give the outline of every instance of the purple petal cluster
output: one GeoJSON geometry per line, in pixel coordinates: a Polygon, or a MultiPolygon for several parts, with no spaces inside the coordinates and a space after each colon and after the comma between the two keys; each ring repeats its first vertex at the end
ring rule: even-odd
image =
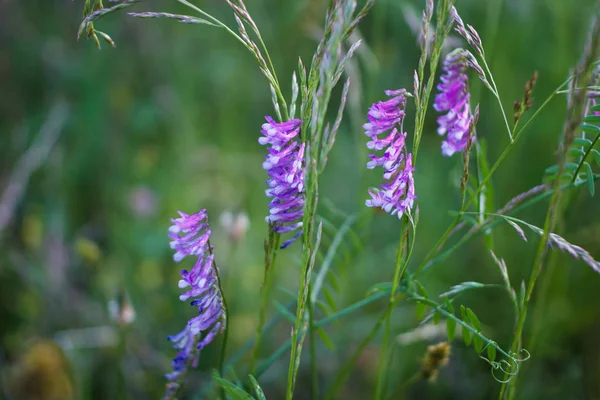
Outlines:
{"type": "Polygon", "coordinates": [[[172,363],[173,371],[165,376],[169,381],[166,398],[177,389],[181,383],[181,379],[190,365],[196,367],[198,362],[200,351],[213,340],[216,335],[224,329],[226,322],[222,294],[219,288],[218,279],[214,257],[209,242],[211,232],[207,220],[207,214],[205,208],[197,213],[190,215],[179,211],[180,218],[171,219],[173,224],[169,229],[169,236],[172,240],[170,244],[172,249],[176,251],[173,257],[175,261],[179,262],[189,255],[197,258],[196,263],[191,270],[182,270],[179,287],[186,290],[180,295],[180,301],[187,301],[191,299],[191,305],[198,309],[198,315],[190,319],[184,329],[179,333],[168,338],[179,351],[172,363]]]}
{"type": "Polygon", "coordinates": [[[474,120],[470,108],[470,95],[468,91],[468,78],[466,73],[468,66],[468,53],[462,49],[458,49],[448,54],[444,62],[443,69],[446,73],[441,78],[441,83],[437,86],[440,92],[435,96],[434,109],[439,112],[448,112],[438,118],[438,134],[442,135],[446,135],[446,140],[442,144],[442,154],[445,156],[450,156],[457,152],[463,151],[467,146],[472,129],[474,120]]]}
{"type": "Polygon", "coordinates": [[[273,199],[269,202],[270,214],[266,218],[267,222],[273,223],[275,232],[284,233],[298,230],[295,236],[283,244],[282,248],[286,247],[301,235],[302,222],[304,205],[304,160],[305,144],[295,140],[300,131],[301,121],[297,119],[279,123],[266,116],[267,123],[263,123],[261,132],[264,136],[258,139],[260,144],[269,146],[265,161],[263,163],[263,168],[269,173],[268,187],[265,194],[273,199]]]}
{"type": "Polygon", "coordinates": [[[367,207],[377,207],[400,218],[408,210],[412,209],[416,197],[413,174],[412,155],[408,153],[405,145],[406,133],[402,133],[402,127],[405,114],[406,98],[406,92],[403,88],[398,90],[389,90],[384,93],[392,98],[386,101],[373,104],[367,115],[369,122],[363,125],[366,134],[371,140],[367,143],[367,147],[372,150],[385,150],[382,156],[369,155],[368,170],[379,166],[383,167],[385,171],[382,177],[387,181],[378,188],[369,188],[370,199],[365,202],[367,207]]]}

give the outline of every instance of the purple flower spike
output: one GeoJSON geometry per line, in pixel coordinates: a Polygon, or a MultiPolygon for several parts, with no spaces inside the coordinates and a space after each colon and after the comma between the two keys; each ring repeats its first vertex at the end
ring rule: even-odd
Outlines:
{"type": "Polygon", "coordinates": [[[468,78],[466,73],[468,66],[468,53],[462,49],[458,49],[448,54],[445,60],[443,68],[446,74],[441,77],[441,82],[438,86],[440,93],[435,96],[434,109],[439,112],[448,112],[444,115],[439,117],[437,121],[439,125],[438,134],[442,135],[446,135],[446,140],[442,144],[442,154],[445,156],[450,156],[457,152],[463,151],[467,146],[474,121],[470,108],[470,95],[468,91],[468,78]]]}
{"type": "Polygon", "coordinates": [[[190,319],[184,329],[179,333],[168,338],[179,351],[172,363],[173,371],[165,376],[168,380],[165,398],[170,398],[180,385],[184,374],[190,366],[197,367],[200,351],[213,340],[216,335],[224,329],[226,321],[223,297],[219,287],[217,273],[211,248],[209,244],[210,233],[206,210],[204,209],[195,214],[189,215],[180,211],[180,218],[172,219],[173,224],[169,229],[169,236],[172,240],[171,246],[176,252],[173,257],[177,263],[187,256],[197,256],[197,261],[191,270],[182,270],[179,287],[187,290],[180,295],[180,301],[192,300],[190,304],[198,309],[198,315],[190,319]]]}
{"type": "Polygon", "coordinates": [[[380,185],[380,189],[374,188],[369,189],[370,199],[365,202],[367,207],[377,207],[400,218],[406,212],[412,209],[416,197],[413,176],[412,155],[407,152],[405,144],[406,133],[402,133],[402,126],[405,113],[404,109],[406,105],[406,92],[403,88],[398,90],[389,90],[384,93],[392,97],[384,102],[379,102],[372,105],[368,113],[368,123],[364,124],[365,134],[372,139],[366,145],[371,150],[385,150],[382,156],[368,155],[371,160],[367,164],[368,170],[379,166],[385,169],[383,176],[387,182],[380,185]]]}
{"type": "MultiPolygon", "coordinates": [[[[272,118],[266,116],[267,123],[263,124],[261,132],[264,136],[259,139],[259,143],[263,145],[270,145],[263,167],[269,174],[270,179],[266,182],[270,188],[266,190],[266,196],[273,198],[269,204],[270,212],[266,218],[267,222],[273,223],[275,231],[279,233],[290,232],[301,228],[304,208],[304,160],[305,144],[294,140],[300,131],[301,120],[295,119],[280,123],[275,122],[272,118]]],[[[288,247],[301,233],[301,229],[293,238],[285,242],[282,248],[288,247]]]]}

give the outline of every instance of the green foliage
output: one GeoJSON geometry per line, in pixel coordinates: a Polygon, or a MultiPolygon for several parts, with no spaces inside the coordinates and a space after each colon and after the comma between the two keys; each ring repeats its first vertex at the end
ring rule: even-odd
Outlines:
{"type": "Polygon", "coordinates": [[[250,374],[249,378],[257,396],[257,400],[266,400],[265,394],[264,393],[257,380],[251,375],[250,374]]]}
{"type": "Polygon", "coordinates": [[[217,373],[213,373],[213,379],[217,382],[220,387],[224,389],[226,393],[230,396],[232,400],[256,400],[254,397],[239,387],[225,379],[219,377],[217,373]]]}
{"type": "MultiPolygon", "coordinates": [[[[566,162],[560,175],[560,179],[570,181],[576,183],[582,181],[587,183],[588,190],[591,196],[595,195],[594,176],[592,165],[600,166],[600,152],[595,148],[600,136],[600,126],[597,125],[600,121],[600,116],[593,114],[600,111],[600,104],[589,108],[592,114],[585,116],[580,128],[584,137],[575,138],[568,150],[568,155],[576,161],[574,162],[566,162]]],[[[559,178],[558,174],[561,168],[557,165],[553,165],[545,170],[545,175],[544,180],[550,182],[559,178]]]]}

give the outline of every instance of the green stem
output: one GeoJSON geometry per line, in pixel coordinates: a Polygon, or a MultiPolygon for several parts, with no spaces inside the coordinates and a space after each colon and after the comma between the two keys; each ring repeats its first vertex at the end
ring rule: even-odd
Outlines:
{"type": "MultiPolygon", "coordinates": [[[[223,306],[223,311],[225,316],[224,320],[225,320],[222,344],[219,363],[219,367],[218,367],[220,376],[223,377],[224,375],[224,364],[225,360],[228,337],[230,319],[229,318],[228,308],[225,296],[223,289],[219,271],[219,270],[213,258],[213,266],[217,280],[217,284],[220,292],[223,306]]],[[[226,400],[225,390],[221,387],[221,395],[224,400],[226,400]]],[[[212,256],[212,247],[209,240],[208,245],[209,252],[212,256]]]]}
{"type": "Polygon", "coordinates": [[[431,300],[415,294],[410,292],[408,295],[410,299],[420,302],[429,306],[444,317],[444,318],[452,320],[456,322],[456,324],[466,329],[474,336],[476,336],[484,342],[485,344],[484,348],[488,346],[492,346],[496,348],[497,352],[501,354],[505,357],[511,360],[516,360],[514,356],[509,353],[508,353],[501,348],[493,341],[484,336],[477,330],[462,320],[446,310],[437,303],[431,300]]]}
{"type": "MultiPolygon", "coordinates": [[[[574,173],[572,180],[571,178],[571,183],[574,183],[581,169],[584,164],[584,162],[587,158],[598,141],[600,137],[600,133],[596,135],[596,136],[592,143],[589,146],[587,150],[581,159],[581,161],[578,166],[574,173]]],[[[559,177],[556,178],[559,179],[559,177]]]]}
{"type": "MultiPolygon", "coordinates": [[[[374,398],[376,400],[381,399],[384,386],[385,368],[387,357],[387,347],[391,322],[391,318],[395,303],[395,294],[408,262],[403,262],[404,250],[406,244],[407,236],[405,230],[401,228],[400,238],[397,250],[395,268],[390,297],[385,315],[385,326],[383,339],[381,348],[375,393],[374,398]]],[[[406,224],[406,216],[402,225],[406,224]]]]}
{"type": "Polygon", "coordinates": [[[505,124],[511,143],[517,138],[513,139],[513,134],[510,127],[504,108],[501,101],[497,87],[492,74],[485,58],[485,54],[483,54],[481,58],[484,66],[488,75],[490,79],[491,84],[493,88],[493,93],[497,101],[503,117],[505,124]]]}
{"type": "MultiPolygon", "coordinates": [[[[552,221],[553,210],[559,198],[560,190],[555,190],[552,197],[545,221],[543,234],[539,244],[535,259],[527,287],[525,297],[521,306],[511,346],[511,352],[514,353],[521,347],[521,340],[528,307],[534,287],[540,272],[544,256],[547,250],[547,244],[552,221]]],[[[499,399],[503,399],[507,386],[508,381],[504,383],[502,383],[500,392],[499,399]]]]}
{"type": "Polygon", "coordinates": [[[332,400],[334,397],[341,388],[357,361],[359,357],[367,346],[373,339],[386,319],[386,314],[383,314],[376,323],[367,337],[364,338],[351,357],[349,361],[346,362],[335,378],[331,386],[326,393],[324,397],[325,400],[332,400]]]}
{"type": "Polygon", "coordinates": [[[209,20],[213,22],[224,29],[241,43],[249,50],[253,51],[244,41],[241,37],[232,30],[225,24],[218,19],[194,5],[186,0],[176,0],[179,2],[194,10],[209,20]]]}
{"type": "MultiPolygon", "coordinates": [[[[444,260],[458,249],[477,233],[483,230],[490,229],[503,222],[502,220],[496,219],[493,221],[487,220],[484,223],[474,227],[463,236],[462,236],[458,242],[451,247],[429,261],[420,272],[420,274],[424,274],[434,265],[444,260]]],[[[547,191],[536,196],[510,211],[511,214],[515,214],[551,196],[553,192],[551,191],[547,191]]],[[[581,181],[576,183],[569,183],[561,186],[560,190],[564,191],[565,190],[578,187],[588,183],[585,181],[581,181]]],[[[600,180],[600,175],[594,176],[594,180],[600,180]]],[[[419,276],[416,273],[415,278],[419,276]]]]}
{"type": "MultiPolygon", "coordinates": [[[[317,400],[319,392],[318,375],[317,362],[316,339],[315,333],[314,318],[314,306],[313,302],[309,300],[307,306],[308,307],[309,327],[310,355],[311,384],[311,394],[313,400],[317,400]]],[[[311,296],[312,287],[309,292],[309,298],[310,300],[311,296]]]]}
{"type": "Polygon", "coordinates": [[[280,240],[280,235],[274,232],[270,226],[269,231],[270,240],[269,240],[267,248],[265,250],[265,265],[260,297],[261,295],[259,314],[259,318],[256,333],[256,340],[253,349],[250,364],[250,374],[254,375],[254,368],[260,352],[260,347],[264,330],[264,325],[267,307],[272,285],[275,261],[280,240]]]}
{"type": "Polygon", "coordinates": [[[563,87],[568,84],[572,77],[570,77],[557,88],[544,102],[536,111],[532,116],[519,130],[515,135],[513,139],[501,154],[495,163],[490,169],[488,173],[483,179],[470,197],[468,202],[462,207],[458,215],[449,226],[433,248],[431,249],[417,269],[415,273],[417,275],[421,273],[423,269],[433,258],[443,246],[454,228],[461,218],[462,214],[473,202],[489,181],[501,163],[515,146],[518,140],[529,125],[563,87]]]}

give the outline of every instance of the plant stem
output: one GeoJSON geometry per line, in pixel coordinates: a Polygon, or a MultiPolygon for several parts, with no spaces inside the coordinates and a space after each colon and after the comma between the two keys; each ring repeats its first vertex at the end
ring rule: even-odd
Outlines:
{"type": "MultiPolygon", "coordinates": [[[[559,168],[548,210],[546,216],[543,233],[532,269],[525,296],[520,312],[510,351],[516,354],[522,347],[522,334],[528,308],[535,285],[541,271],[545,256],[547,252],[549,235],[553,231],[556,224],[556,219],[561,200],[560,179],[564,171],[569,155],[569,149],[575,137],[575,133],[583,120],[583,115],[585,111],[586,89],[573,93],[567,107],[567,118],[564,126],[558,153],[558,162],[559,168]]],[[[600,22],[596,19],[594,23],[589,35],[588,45],[580,61],[575,70],[574,79],[574,86],[580,85],[586,88],[592,81],[592,66],[600,51],[600,22]]],[[[516,392],[516,378],[502,384],[499,396],[502,400],[508,388],[509,399],[513,399],[516,392]]]]}
{"type": "Polygon", "coordinates": [[[389,334],[391,322],[391,318],[395,303],[395,293],[408,263],[403,261],[404,251],[407,242],[407,232],[402,228],[406,223],[407,218],[404,217],[397,251],[394,275],[390,297],[385,315],[385,326],[383,339],[381,347],[380,357],[374,399],[379,400],[381,399],[385,384],[385,368],[387,357],[387,345],[389,338],[389,334]]]}
{"type": "Polygon", "coordinates": [[[529,125],[547,105],[562,88],[569,83],[572,77],[569,77],[566,81],[561,84],[544,102],[536,111],[532,116],[519,130],[515,135],[513,139],[501,154],[495,163],[490,169],[488,174],[484,177],[465,205],[461,209],[457,216],[449,226],[433,248],[431,249],[417,269],[414,275],[417,275],[421,273],[423,269],[433,258],[443,246],[450,235],[451,232],[461,219],[463,213],[473,202],[481,191],[489,181],[501,163],[515,146],[518,140],[522,135],[524,131],[529,125]]]}
{"type": "Polygon", "coordinates": [[[375,336],[386,319],[386,314],[383,314],[376,323],[367,337],[364,338],[351,357],[349,361],[346,362],[335,378],[331,386],[326,393],[324,397],[325,400],[329,400],[333,399],[345,381],[359,357],[367,346],[375,336]]]}
{"type": "MultiPolygon", "coordinates": [[[[419,275],[425,273],[434,265],[439,262],[444,260],[458,249],[477,233],[485,229],[490,229],[503,222],[500,218],[493,221],[487,220],[483,223],[471,228],[465,235],[460,238],[458,242],[448,249],[431,259],[421,270],[419,275]]],[[[506,211],[506,213],[511,212],[511,214],[515,214],[551,196],[553,191],[546,191],[527,201],[511,210],[506,211]]],[[[559,189],[563,191],[569,189],[578,187],[588,183],[586,181],[579,181],[581,182],[565,184],[559,189]]],[[[594,180],[600,180],[600,175],[594,176],[594,180]]],[[[416,273],[414,277],[418,277],[416,273]]]]}
{"type": "MultiPolygon", "coordinates": [[[[313,400],[317,400],[319,392],[318,375],[317,362],[316,339],[315,333],[314,318],[314,306],[313,302],[309,300],[307,305],[308,309],[309,325],[310,356],[311,384],[311,394],[313,400]]],[[[309,287],[309,293],[308,297],[311,298],[312,288],[309,287]]]]}
{"type": "Polygon", "coordinates": [[[260,296],[261,296],[258,323],[256,331],[256,340],[254,344],[250,364],[250,374],[254,376],[254,368],[260,352],[260,347],[264,330],[265,316],[272,285],[276,255],[280,240],[280,234],[274,232],[272,226],[269,229],[269,241],[265,249],[265,265],[260,296]]]}
{"type": "MultiPolygon", "coordinates": [[[[225,322],[224,326],[223,339],[221,349],[219,364],[219,373],[222,378],[224,375],[224,365],[226,353],[227,344],[229,328],[229,322],[230,322],[227,303],[223,289],[220,275],[219,270],[213,257],[213,267],[217,280],[218,288],[220,292],[223,305],[223,310],[225,317],[225,322]]],[[[226,400],[226,397],[224,388],[221,388],[221,395],[224,400],[226,400]]],[[[208,247],[210,255],[213,255],[212,247],[208,241],[208,247]]]]}
{"type": "Polygon", "coordinates": [[[497,101],[503,117],[505,124],[511,143],[513,142],[513,134],[508,121],[498,90],[492,74],[488,65],[484,53],[481,58],[484,66],[488,75],[490,79],[491,84],[494,90],[493,93],[497,101]]]}

